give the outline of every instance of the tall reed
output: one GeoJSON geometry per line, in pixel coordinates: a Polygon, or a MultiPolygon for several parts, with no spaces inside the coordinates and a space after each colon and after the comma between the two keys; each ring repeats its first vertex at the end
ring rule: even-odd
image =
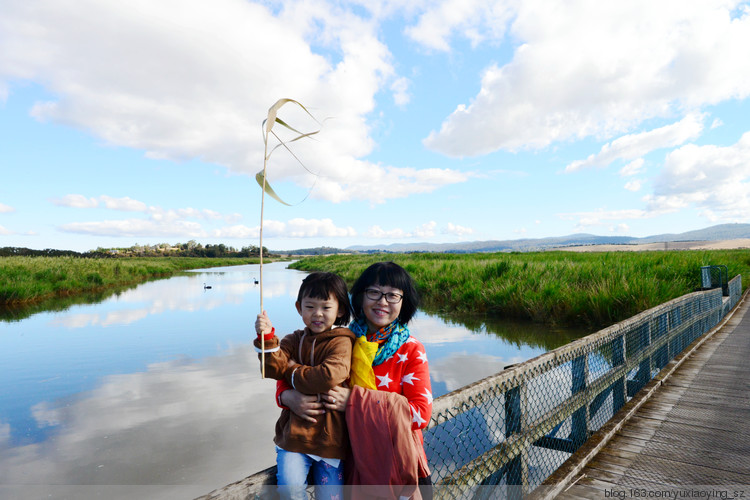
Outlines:
{"type": "Polygon", "coordinates": [[[750,278],[750,250],[713,250],[708,251],[607,252],[597,253],[548,252],[475,254],[396,254],[352,255],[304,258],[291,266],[305,271],[322,269],[338,273],[351,283],[370,263],[382,260],[392,260],[403,266],[415,279],[429,309],[463,313],[486,314],[525,319],[551,324],[601,327],[631,317],[639,312],[700,288],[700,266],[722,264],[728,266],[730,278],[742,273],[745,288],[750,278]]]}
{"type": "Polygon", "coordinates": [[[168,276],[183,270],[218,266],[257,263],[259,259],[227,258],[222,259],[210,258],[171,258],[167,257],[151,258],[101,259],[70,257],[33,257],[16,256],[12,257],[0,257],[0,305],[20,304],[56,296],[64,296],[146,281],[153,278],[168,276]]]}

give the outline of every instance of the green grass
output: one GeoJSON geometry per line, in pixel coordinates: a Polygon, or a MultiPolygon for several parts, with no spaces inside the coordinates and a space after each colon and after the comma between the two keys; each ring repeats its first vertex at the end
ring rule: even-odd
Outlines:
{"type": "Polygon", "coordinates": [[[292,265],[296,270],[325,270],[338,273],[351,285],[358,275],[371,263],[383,260],[392,260],[403,266],[415,278],[427,310],[464,314],[481,314],[531,320],[542,323],[570,326],[601,327],[620,321],[652,307],[700,288],[700,266],[722,264],[728,266],[729,278],[742,274],[744,289],[750,279],[750,250],[713,250],[709,251],[673,251],[585,253],[560,252],[472,254],[396,254],[346,255],[306,258],[292,265]]]}
{"type": "Polygon", "coordinates": [[[71,257],[33,257],[16,256],[12,257],[0,257],[0,305],[7,307],[16,307],[49,299],[102,291],[108,289],[140,283],[151,279],[170,276],[181,271],[198,268],[257,263],[259,259],[247,258],[140,258],[102,259],[71,257]]]}

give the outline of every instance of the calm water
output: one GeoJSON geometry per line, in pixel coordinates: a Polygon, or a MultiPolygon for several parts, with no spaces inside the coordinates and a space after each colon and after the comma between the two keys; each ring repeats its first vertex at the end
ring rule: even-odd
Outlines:
{"type": "MultiPolygon", "coordinates": [[[[0,322],[0,498],[131,498],[137,495],[150,498],[194,498],[274,464],[273,427],[279,411],[273,401],[275,381],[260,379],[258,358],[252,347],[253,323],[259,308],[258,266],[240,266],[196,271],[165,280],[150,282],[99,303],[74,306],[62,312],[40,313],[18,322],[0,322]]],[[[577,334],[518,324],[449,320],[419,312],[410,328],[413,334],[426,345],[435,398],[569,341],[577,334]]],[[[264,265],[264,304],[278,332],[289,332],[303,325],[293,306],[304,273],[286,269],[286,263],[264,265]]]]}

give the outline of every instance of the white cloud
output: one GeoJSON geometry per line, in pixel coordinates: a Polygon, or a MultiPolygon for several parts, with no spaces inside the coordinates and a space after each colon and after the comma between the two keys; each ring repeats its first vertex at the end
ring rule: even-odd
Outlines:
{"type": "Polygon", "coordinates": [[[471,228],[458,225],[448,222],[446,226],[442,230],[442,234],[453,234],[461,237],[473,234],[475,231],[471,228]]]}
{"type": "Polygon", "coordinates": [[[624,188],[629,191],[635,192],[639,191],[642,187],[642,181],[640,180],[632,180],[634,181],[630,181],[625,184],[624,188]]]}
{"type": "Polygon", "coordinates": [[[0,235],[8,235],[12,234],[11,231],[10,231],[1,225],[0,226],[0,235]]]}
{"type": "MultiPolygon", "coordinates": [[[[269,237],[294,238],[333,237],[349,237],[356,236],[357,232],[351,227],[337,227],[331,219],[310,219],[296,218],[285,222],[264,220],[263,235],[269,237]]],[[[259,227],[250,228],[242,224],[215,230],[211,235],[218,238],[258,238],[260,234],[259,227]]]]}
{"type": "Polygon", "coordinates": [[[197,238],[209,236],[199,223],[181,220],[161,222],[152,220],[129,219],[127,220],[108,220],[93,222],[77,222],[60,225],[59,229],[64,232],[104,236],[127,237],[180,237],[197,238]]]}
{"type": "Polygon", "coordinates": [[[586,160],[575,161],[566,166],[565,171],[571,172],[590,167],[604,167],[616,160],[621,159],[629,160],[646,154],[657,149],[677,146],[700,136],[703,129],[703,116],[692,112],[679,122],[656,129],[645,132],[624,136],[604,145],[598,154],[589,156],[586,160]]]}
{"type": "Polygon", "coordinates": [[[641,173],[645,162],[642,158],[639,158],[629,163],[620,169],[619,174],[622,177],[626,177],[636,175],[641,173]]]}
{"type": "Polygon", "coordinates": [[[585,231],[595,227],[606,227],[609,221],[646,219],[656,216],[658,211],[650,210],[650,211],[638,209],[608,210],[599,209],[594,211],[586,212],[564,213],[558,214],[558,217],[564,220],[577,220],[574,231],[585,231]]]}
{"type": "MultiPolygon", "coordinates": [[[[375,201],[430,191],[444,185],[465,180],[464,175],[444,169],[443,174],[361,161],[374,147],[366,117],[374,110],[376,94],[392,85],[396,102],[407,102],[406,83],[395,74],[389,49],[378,39],[379,25],[357,6],[332,2],[291,2],[270,8],[263,2],[216,0],[210,4],[199,0],[135,0],[125,3],[114,0],[80,0],[73,9],[54,0],[4,3],[0,27],[0,88],[7,89],[7,81],[42,81],[54,101],[36,103],[30,113],[36,118],[83,129],[111,144],[144,150],[149,158],[196,159],[225,166],[234,173],[255,174],[262,163],[263,149],[260,125],[269,107],[281,96],[290,96],[304,103],[320,119],[331,117],[316,141],[296,142],[294,149],[310,170],[321,174],[311,196],[336,202],[362,197],[375,201]],[[397,190],[374,184],[383,179],[392,181],[397,190]]],[[[273,180],[287,180],[306,187],[312,185],[297,163],[282,150],[274,154],[269,177],[273,180]]],[[[303,116],[287,105],[280,114],[294,126],[303,116]]],[[[392,12],[398,7],[382,5],[370,11],[392,12]]]]}
{"type": "Polygon", "coordinates": [[[378,225],[371,226],[365,233],[364,236],[368,238],[381,239],[398,239],[429,238],[435,235],[435,229],[438,224],[434,221],[430,221],[417,227],[412,231],[406,231],[400,228],[385,230],[378,225]]]}
{"type": "Polygon", "coordinates": [[[365,237],[381,239],[397,239],[409,237],[409,233],[401,229],[383,230],[379,225],[371,226],[365,234],[365,237]]]}
{"type": "Polygon", "coordinates": [[[145,211],[148,206],[144,203],[127,197],[119,198],[115,198],[104,195],[99,198],[107,209],[122,211],[133,211],[138,212],[145,211]]]}
{"type": "Polygon", "coordinates": [[[502,39],[505,34],[508,22],[516,11],[518,2],[514,0],[489,2],[482,0],[445,0],[438,2],[432,2],[429,6],[427,11],[421,14],[416,24],[406,29],[406,34],[411,38],[424,46],[434,50],[446,52],[450,51],[450,39],[455,33],[459,33],[471,41],[472,45],[476,46],[483,41],[502,39]]]}
{"type": "Polygon", "coordinates": [[[746,132],[736,144],[727,147],[686,145],[670,153],[666,158],[664,168],[655,183],[654,194],[648,197],[649,208],[653,210],[675,209],[693,206],[703,211],[702,214],[714,222],[721,220],[734,222],[750,220],[750,132],[746,132]]]}
{"type": "Polygon", "coordinates": [[[435,221],[431,221],[424,224],[415,229],[413,236],[419,238],[429,238],[435,235],[435,228],[437,227],[437,223],[435,221]]]}
{"type": "MultiPolygon", "coordinates": [[[[481,89],[468,105],[462,103],[424,142],[429,148],[456,157],[484,154],[501,149],[511,150],[543,148],[555,142],[593,136],[605,138],[628,132],[651,118],[666,118],[731,99],[742,99],[750,95],[750,58],[745,57],[745,47],[750,46],[750,11],[738,1],[716,0],[686,3],[678,0],[668,0],[655,3],[648,0],[625,2],[584,0],[529,0],[514,4],[515,14],[508,31],[513,43],[517,43],[512,61],[502,66],[493,64],[486,68],[481,80],[481,89]]],[[[439,47],[453,28],[465,26],[462,35],[473,41],[470,32],[489,33],[490,27],[499,26],[497,19],[459,15],[457,21],[442,23],[450,29],[435,30],[432,43],[427,36],[416,38],[429,47],[439,47]]],[[[451,2],[441,2],[420,19],[437,14],[451,2]]],[[[500,28],[497,38],[489,41],[507,43],[500,28]]],[[[498,1],[490,5],[509,5],[498,1]]]]}
{"type": "Polygon", "coordinates": [[[97,199],[93,198],[86,198],[85,196],[78,194],[68,194],[61,198],[52,200],[53,203],[58,206],[63,206],[75,208],[93,208],[97,207],[99,203],[97,199]]]}
{"type": "Polygon", "coordinates": [[[621,223],[611,228],[611,232],[619,233],[621,234],[625,234],[629,232],[630,228],[627,224],[621,223]]]}
{"type": "Polygon", "coordinates": [[[15,211],[16,210],[12,207],[11,206],[0,203],[0,213],[10,213],[15,211]]]}
{"type": "Polygon", "coordinates": [[[393,94],[394,98],[394,102],[399,106],[404,106],[409,103],[411,97],[409,91],[410,82],[406,77],[401,77],[394,81],[391,87],[393,94]]]}

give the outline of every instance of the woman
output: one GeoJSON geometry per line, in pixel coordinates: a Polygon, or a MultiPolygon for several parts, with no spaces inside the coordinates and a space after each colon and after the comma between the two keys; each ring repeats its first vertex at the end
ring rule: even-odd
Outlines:
{"type": "Polygon", "coordinates": [[[377,344],[377,350],[371,367],[376,387],[336,387],[321,396],[321,402],[314,396],[307,396],[283,386],[279,387],[278,402],[309,421],[329,410],[345,412],[353,456],[347,462],[349,484],[360,485],[381,485],[380,490],[359,486],[361,493],[387,497],[420,496],[415,484],[425,485],[422,493],[430,491],[431,480],[423,445],[422,429],[426,427],[431,417],[432,399],[428,366],[425,347],[410,335],[407,324],[416,312],[419,300],[413,279],[402,267],[392,262],[379,262],[368,267],[357,280],[351,289],[352,305],[355,318],[350,327],[357,337],[377,344]],[[382,491],[386,485],[389,491],[382,491]]]}

